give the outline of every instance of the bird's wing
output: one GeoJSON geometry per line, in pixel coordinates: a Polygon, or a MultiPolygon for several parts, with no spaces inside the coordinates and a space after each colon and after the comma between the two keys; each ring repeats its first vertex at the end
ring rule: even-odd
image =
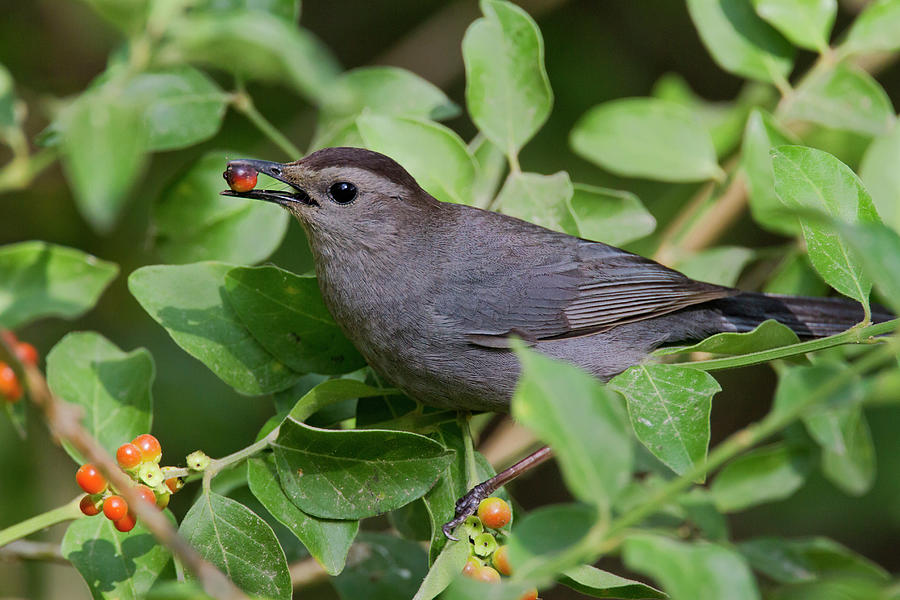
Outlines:
{"type": "Polygon", "coordinates": [[[511,259],[498,258],[494,267],[470,275],[453,307],[446,306],[443,314],[462,325],[470,342],[487,347],[507,347],[509,337],[516,336],[530,342],[581,336],[607,330],[620,324],[653,318],[692,305],[735,294],[738,290],[693,280],[653,261],[604,244],[569,238],[559,251],[521,252],[511,259]]]}

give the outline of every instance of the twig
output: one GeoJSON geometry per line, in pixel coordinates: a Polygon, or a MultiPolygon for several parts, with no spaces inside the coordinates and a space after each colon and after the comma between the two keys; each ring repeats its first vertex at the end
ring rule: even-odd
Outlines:
{"type": "Polygon", "coordinates": [[[65,564],[71,564],[63,557],[59,544],[44,542],[39,542],[28,540],[18,540],[0,548],[0,561],[8,561],[31,560],[55,562],[65,564]]]}
{"type": "Polygon", "coordinates": [[[295,589],[315,584],[328,579],[329,575],[317,560],[312,558],[308,558],[289,565],[289,571],[293,588],[295,589]]]}
{"type": "Polygon", "coordinates": [[[118,466],[116,462],[81,424],[81,411],[79,407],[61,400],[51,392],[43,375],[34,365],[18,364],[24,372],[30,399],[43,411],[50,430],[57,439],[70,443],[83,456],[98,469],[126,500],[130,509],[140,519],[159,542],[170,550],[196,575],[206,592],[217,599],[240,600],[249,598],[240,590],[216,567],[204,559],[184,540],[166,517],[154,506],[147,502],[137,492],[133,482],[118,466]]]}

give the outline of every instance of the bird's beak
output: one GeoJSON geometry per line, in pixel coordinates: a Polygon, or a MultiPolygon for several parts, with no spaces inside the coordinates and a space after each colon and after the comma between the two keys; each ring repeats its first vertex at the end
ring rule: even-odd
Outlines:
{"type": "Polygon", "coordinates": [[[246,159],[228,161],[226,169],[250,168],[289,185],[295,191],[285,190],[275,190],[253,189],[246,192],[237,192],[230,189],[221,191],[222,195],[261,200],[272,202],[288,207],[293,205],[318,206],[317,202],[310,197],[308,193],[285,178],[284,173],[285,165],[275,162],[246,159]]]}

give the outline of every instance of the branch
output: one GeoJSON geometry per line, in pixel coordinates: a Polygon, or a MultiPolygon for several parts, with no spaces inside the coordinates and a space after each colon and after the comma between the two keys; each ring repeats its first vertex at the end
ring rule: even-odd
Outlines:
{"type": "Polygon", "coordinates": [[[44,542],[38,542],[27,540],[18,540],[0,548],[0,561],[14,561],[27,560],[46,561],[66,564],[70,564],[68,560],[63,557],[59,544],[44,542]]]}

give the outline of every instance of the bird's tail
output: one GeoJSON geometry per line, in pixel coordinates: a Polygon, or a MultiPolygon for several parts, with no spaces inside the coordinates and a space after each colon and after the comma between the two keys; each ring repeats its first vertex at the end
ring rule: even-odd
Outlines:
{"type": "MultiPolygon", "coordinates": [[[[724,330],[742,332],[750,331],[765,320],[774,319],[789,327],[802,339],[818,338],[837,334],[862,321],[864,314],[862,307],[858,302],[843,298],[790,296],[749,292],[742,292],[734,296],[714,301],[706,305],[720,315],[723,321],[724,330]]],[[[873,305],[871,318],[874,324],[896,318],[893,314],[881,307],[873,305]]]]}

